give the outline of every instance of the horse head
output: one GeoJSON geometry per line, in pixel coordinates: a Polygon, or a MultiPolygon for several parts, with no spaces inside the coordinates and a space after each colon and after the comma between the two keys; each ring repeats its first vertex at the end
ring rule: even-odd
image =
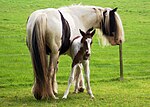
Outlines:
{"type": "Polygon", "coordinates": [[[122,43],[123,41],[124,43],[124,33],[122,23],[120,18],[116,11],[117,11],[117,8],[113,9],[107,8],[105,8],[102,14],[103,17],[100,25],[102,26],[100,27],[104,36],[105,36],[111,45],[118,45],[122,43]]]}

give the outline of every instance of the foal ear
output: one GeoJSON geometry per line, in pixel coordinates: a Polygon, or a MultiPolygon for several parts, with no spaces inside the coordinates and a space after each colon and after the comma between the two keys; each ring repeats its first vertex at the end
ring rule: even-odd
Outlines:
{"type": "Polygon", "coordinates": [[[79,30],[81,35],[84,36],[85,36],[85,34],[80,28],[79,30]]]}
{"type": "Polygon", "coordinates": [[[92,38],[95,33],[95,28],[94,30],[91,34],[92,38]]]}

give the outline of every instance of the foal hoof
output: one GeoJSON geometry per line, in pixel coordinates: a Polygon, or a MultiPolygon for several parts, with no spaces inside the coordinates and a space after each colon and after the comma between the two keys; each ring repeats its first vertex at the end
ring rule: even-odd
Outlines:
{"type": "Polygon", "coordinates": [[[83,89],[82,87],[78,89],[78,92],[84,92],[84,87],[83,89]]]}
{"type": "Polygon", "coordinates": [[[94,99],[95,99],[94,95],[91,95],[91,98],[94,99]]]}
{"type": "Polygon", "coordinates": [[[42,99],[42,95],[38,93],[34,93],[34,97],[38,100],[41,100],[42,99]]]}
{"type": "Polygon", "coordinates": [[[73,94],[77,94],[78,92],[79,91],[74,91],[73,94]]]}
{"type": "Polygon", "coordinates": [[[63,99],[67,99],[67,96],[65,95],[61,98],[63,99]]]}

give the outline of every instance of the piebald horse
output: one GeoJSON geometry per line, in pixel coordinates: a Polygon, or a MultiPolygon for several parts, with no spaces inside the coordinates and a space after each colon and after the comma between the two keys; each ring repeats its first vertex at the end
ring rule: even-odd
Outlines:
{"type": "Polygon", "coordinates": [[[31,56],[33,67],[35,80],[34,83],[32,90],[33,93],[35,98],[39,100],[43,98],[47,98],[52,97],[52,98],[57,99],[55,95],[57,92],[56,74],[57,62],[61,54],[69,53],[70,51],[70,44],[73,39],[78,35],[80,35],[80,33],[78,29],[82,29],[83,31],[87,31],[88,29],[93,27],[93,28],[101,30],[104,37],[108,40],[111,45],[117,45],[121,44],[124,40],[124,33],[122,23],[120,18],[116,11],[117,11],[117,8],[113,9],[109,8],[104,8],[96,6],[71,5],[73,6],[71,6],[58,8],[59,9],[51,8],[43,9],[35,11],[29,16],[27,23],[27,45],[29,49],[31,56]],[[47,54],[48,56],[49,54],[50,58],[49,61],[47,56],[47,54]]]}
{"type": "Polygon", "coordinates": [[[71,43],[70,50],[71,48],[71,56],[73,60],[72,64],[72,68],[70,76],[68,82],[68,86],[65,93],[64,94],[63,98],[66,99],[69,93],[69,89],[71,85],[71,84],[75,78],[74,77],[76,73],[77,78],[76,80],[75,93],[77,93],[79,88],[79,75],[81,74],[81,70],[76,69],[81,66],[81,64],[83,65],[86,79],[87,87],[87,91],[89,95],[93,98],[94,98],[94,96],[91,89],[90,84],[90,72],[89,63],[89,59],[91,52],[91,50],[92,38],[95,33],[95,29],[93,32],[92,30],[94,29],[90,28],[85,34],[82,30],[80,30],[81,36],[77,36],[76,39],[75,37],[71,43]]]}

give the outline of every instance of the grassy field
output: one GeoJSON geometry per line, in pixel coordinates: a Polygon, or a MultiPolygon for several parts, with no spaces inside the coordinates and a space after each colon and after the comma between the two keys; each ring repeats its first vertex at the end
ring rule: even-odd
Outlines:
{"type": "Polygon", "coordinates": [[[39,107],[37,106],[68,107],[108,107],[106,106],[115,107],[150,107],[150,31],[150,1],[146,0],[79,0],[15,0],[0,0],[0,64],[0,107],[15,106],[24,106],[22,107],[34,106],[39,107]],[[123,45],[124,76],[124,81],[119,81],[119,63],[118,46],[112,47],[102,47],[98,45],[98,41],[96,35],[94,38],[94,42],[92,48],[91,65],[90,63],[91,73],[91,86],[96,99],[92,100],[86,92],[78,94],[73,94],[73,85],[71,88],[70,93],[67,100],[62,100],[61,98],[66,88],[71,66],[71,59],[67,56],[61,56],[60,60],[59,69],[57,75],[57,79],[59,86],[59,95],[58,93],[59,100],[52,100],[54,99],[38,101],[37,102],[31,93],[31,89],[33,82],[33,74],[31,62],[29,53],[25,43],[26,31],[26,21],[28,16],[34,11],[38,9],[50,7],[55,7],[55,8],[68,5],[81,3],[85,5],[93,5],[105,7],[112,7],[110,8],[119,7],[118,12],[123,22],[125,33],[126,42],[123,45]]]}

